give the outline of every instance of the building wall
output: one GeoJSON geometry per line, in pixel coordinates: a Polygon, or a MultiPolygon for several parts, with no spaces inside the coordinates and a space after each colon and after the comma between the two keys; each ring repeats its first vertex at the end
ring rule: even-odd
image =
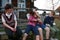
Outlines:
{"type": "MultiPolygon", "coordinates": [[[[31,0],[2,0],[2,7],[3,7],[8,3],[12,4],[14,7],[26,8],[31,8],[31,4],[32,4],[31,0]],[[23,1],[24,1],[24,2],[23,3],[23,1]]],[[[23,9],[19,9],[16,11],[18,18],[23,18],[21,17],[26,18],[27,10],[23,9]]]]}
{"type": "Polygon", "coordinates": [[[17,1],[19,0],[11,0],[12,5],[16,7],[17,7],[17,3],[19,3],[17,1]]]}
{"type": "Polygon", "coordinates": [[[2,7],[4,7],[7,3],[11,3],[11,0],[2,0],[2,7]]]}
{"type": "Polygon", "coordinates": [[[0,0],[0,8],[2,5],[2,0],[0,0]]]}

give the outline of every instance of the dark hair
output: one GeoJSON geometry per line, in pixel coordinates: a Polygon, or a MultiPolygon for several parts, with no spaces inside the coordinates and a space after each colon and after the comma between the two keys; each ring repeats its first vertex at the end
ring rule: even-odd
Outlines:
{"type": "Polygon", "coordinates": [[[34,7],[32,8],[35,9],[37,11],[38,8],[34,7]]]}
{"type": "Polygon", "coordinates": [[[33,16],[34,14],[34,12],[33,11],[28,12],[31,13],[29,14],[33,16]]]}
{"type": "Polygon", "coordinates": [[[10,4],[6,4],[5,9],[5,10],[13,8],[14,7],[10,4]]]}

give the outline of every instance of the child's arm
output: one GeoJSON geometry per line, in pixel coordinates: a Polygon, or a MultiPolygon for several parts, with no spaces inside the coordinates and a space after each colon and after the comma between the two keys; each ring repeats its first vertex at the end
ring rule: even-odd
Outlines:
{"type": "Polygon", "coordinates": [[[2,22],[4,26],[12,30],[13,31],[14,31],[12,27],[7,24],[6,23],[4,18],[3,17],[4,16],[1,16],[2,18],[2,22]]]}
{"type": "Polygon", "coordinates": [[[9,26],[9,25],[4,22],[3,21],[3,25],[8,28],[12,30],[13,30],[13,28],[9,26]]]}
{"type": "Polygon", "coordinates": [[[17,26],[17,20],[16,15],[14,15],[15,25],[15,30],[17,26]]]}
{"type": "Polygon", "coordinates": [[[29,18],[30,14],[28,13],[26,16],[28,20],[29,18]]]}
{"type": "Polygon", "coordinates": [[[37,19],[39,23],[43,23],[40,18],[40,16],[38,12],[35,12],[35,13],[37,17],[37,19]]]}
{"type": "Polygon", "coordinates": [[[40,20],[42,19],[37,18],[39,19],[37,19],[40,24],[42,24],[44,23],[40,20]]]}
{"type": "Polygon", "coordinates": [[[37,22],[42,22],[40,18],[36,19],[39,21],[37,22]]]}
{"type": "Polygon", "coordinates": [[[40,16],[38,12],[35,12],[35,14],[36,14],[39,19],[40,17],[40,16]]]}
{"type": "Polygon", "coordinates": [[[17,21],[15,21],[15,29],[17,26],[17,21]]]}

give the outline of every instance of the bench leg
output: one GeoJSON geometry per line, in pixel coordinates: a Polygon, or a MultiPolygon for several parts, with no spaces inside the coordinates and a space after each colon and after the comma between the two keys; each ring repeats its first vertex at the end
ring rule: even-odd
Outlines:
{"type": "Polygon", "coordinates": [[[1,34],[0,36],[0,40],[1,40],[1,34]]]}

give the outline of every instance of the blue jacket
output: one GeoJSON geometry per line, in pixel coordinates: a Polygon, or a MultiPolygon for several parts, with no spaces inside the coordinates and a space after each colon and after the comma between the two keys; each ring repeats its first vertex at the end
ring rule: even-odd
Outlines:
{"type": "Polygon", "coordinates": [[[53,26],[54,18],[55,17],[51,17],[47,16],[44,20],[44,23],[45,25],[48,24],[51,26],[53,26]]]}

